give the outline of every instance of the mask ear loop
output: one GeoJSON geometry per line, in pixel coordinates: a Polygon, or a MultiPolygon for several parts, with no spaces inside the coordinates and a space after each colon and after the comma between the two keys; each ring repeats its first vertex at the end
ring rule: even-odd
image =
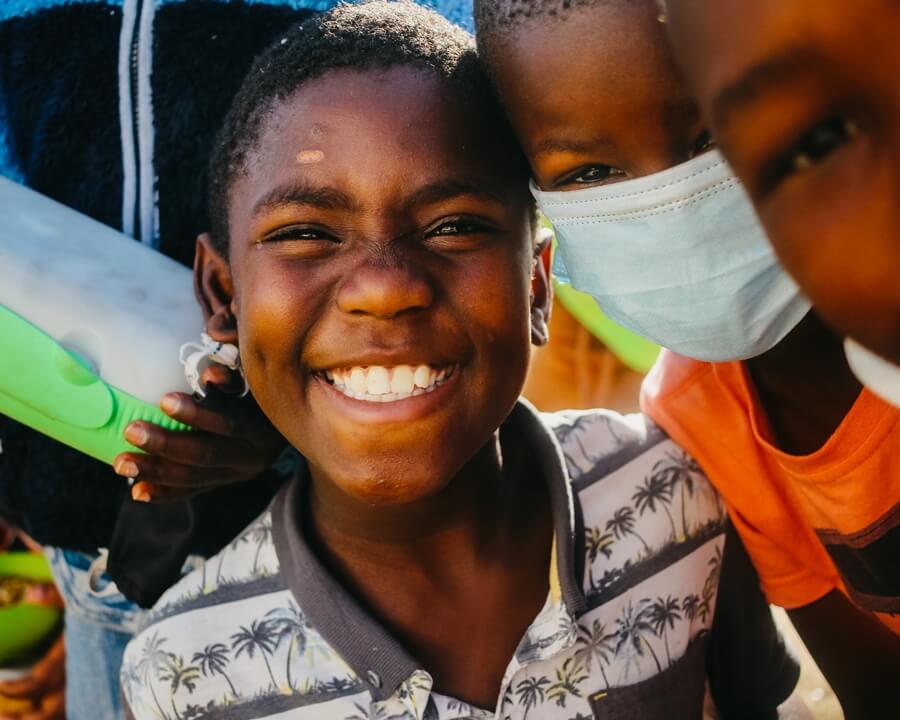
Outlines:
{"type": "Polygon", "coordinates": [[[249,392],[249,386],[241,366],[239,350],[236,346],[230,343],[223,343],[214,340],[204,331],[201,335],[201,343],[189,342],[182,345],[179,352],[179,359],[184,367],[185,377],[193,392],[202,398],[206,398],[206,390],[200,381],[201,372],[203,367],[211,361],[238,372],[243,384],[243,389],[239,397],[245,397],[249,392]]]}

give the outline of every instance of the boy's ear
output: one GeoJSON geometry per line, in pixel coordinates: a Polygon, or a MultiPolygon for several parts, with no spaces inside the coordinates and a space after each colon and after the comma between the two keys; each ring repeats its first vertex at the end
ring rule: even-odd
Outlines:
{"type": "Polygon", "coordinates": [[[206,325],[206,332],[216,341],[237,344],[237,325],[232,306],[234,291],[232,279],[228,262],[215,248],[210,233],[202,233],[197,237],[194,264],[194,284],[195,294],[202,309],[206,325]]]}
{"type": "Polygon", "coordinates": [[[544,346],[549,340],[549,322],[553,295],[550,274],[552,251],[552,232],[541,228],[539,232],[539,237],[534,249],[531,295],[531,336],[532,344],[536,346],[544,346]]]}

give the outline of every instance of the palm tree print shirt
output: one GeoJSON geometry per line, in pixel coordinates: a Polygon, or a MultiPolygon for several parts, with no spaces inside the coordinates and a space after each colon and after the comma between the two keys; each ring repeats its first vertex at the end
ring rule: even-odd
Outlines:
{"type": "Polygon", "coordinates": [[[550,489],[555,527],[555,554],[550,594],[511,658],[494,708],[476,708],[435,691],[430,674],[324,569],[304,540],[297,509],[305,478],[302,473],[279,494],[270,509],[216,556],[169,590],[151,613],[146,628],[128,645],[122,669],[122,689],[134,716],[140,720],[291,718],[415,720],[507,719],[667,718],[700,718],[705,684],[704,643],[713,618],[724,539],[724,514],[718,497],[692,459],[644,417],[594,411],[540,415],[521,402],[504,425],[504,436],[535,447],[550,489]]]}

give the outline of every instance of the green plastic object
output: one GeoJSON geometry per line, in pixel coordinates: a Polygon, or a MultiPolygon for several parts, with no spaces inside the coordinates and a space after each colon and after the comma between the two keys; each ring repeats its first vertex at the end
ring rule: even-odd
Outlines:
{"type": "MultiPolygon", "coordinates": [[[[22,603],[4,608],[0,608],[0,666],[8,666],[29,660],[35,651],[42,646],[58,629],[62,616],[62,611],[57,608],[26,603],[22,603]]],[[[0,577],[16,577],[39,582],[54,582],[46,558],[41,555],[28,552],[0,553],[0,577]]]]}
{"type": "Polygon", "coordinates": [[[554,280],[554,292],[561,303],[573,316],[583,326],[602,342],[620,359],[630,368],[641,373],[648,372],[656,360],[660,350],[659,346],[620,326],[606,316],[592,296],[575,290],[572,286],[554,280]]]}
{"type": "Polygon", "coordinates": [[[52,338],[15,313],[0,305],[0,334],[6,346],[14,350],[0,353],[0,412],[51,437],[108,464],[122,451],[140,452],[123,438],[124,428],[133,420],[139,419],[173,430],[189,430],[187,426],[172,419],[156,407],[107,384],[77,355],[63,348],[52,338]]]}

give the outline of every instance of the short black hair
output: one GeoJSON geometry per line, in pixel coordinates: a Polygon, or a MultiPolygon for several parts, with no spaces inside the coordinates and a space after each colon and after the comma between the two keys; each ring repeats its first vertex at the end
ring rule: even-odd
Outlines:
{"type": "Polygon", "coordinates": [[[411,66],[429,70],[461,90],[465,98],[478,107],[478,121],[495,125],[510,138],[510,145],[515,151],[514,162],[520,162],[523,178],[527,177],[528,166],[517,145],[476,53],[472,36],[437,13],[407,0],[367,2],[341,5],[309,19],[287,31],[258,57],[236,95],[215,143],[210,162],[209,205],[213,244],[226,258],[228,250],[228,210],[229,192],[237,176],[245,171],[248,155],[254,149],[266,119],[277,104],[285,100],[307,82],[336,69],[364,70],[411,66]]]}
{"type": "Polygon", "coordinates": [[[568,11],[575,8],[606,3],[610,0],[474,0],[473,7],[477,35],[505,32],[514,28],[525,21],[548,17],[552,18],[563,15],[568,11]]]}
{"type": "MultiPolygon", "coordinates": [[[[511,32],[524,23],[537,19],[551,20],[565,17],[569,11],[585,7],[611,4],[612,2],[621,1],[633,3],[648,0],[473,0],[473,9],[479,49],[484,53],[485,42],[490,36],[501,37],[511,32]]],[[[662,4],[663,0],[656,0],[657,4],[662,4]]]]}

